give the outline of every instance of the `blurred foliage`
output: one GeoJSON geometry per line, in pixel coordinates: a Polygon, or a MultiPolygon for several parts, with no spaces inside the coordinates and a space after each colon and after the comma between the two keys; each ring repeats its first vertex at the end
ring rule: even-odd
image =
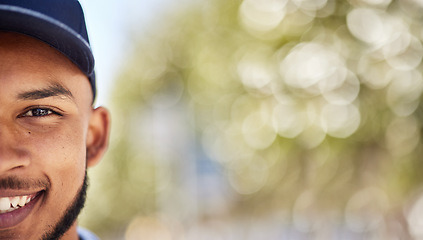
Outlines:
{"type": "Polygon", "coordinates": [[[88,205],[83,220],[86,225],[100,234],[124,231],[131,220],[138,216],[171,215],[179,220],[182,225],[214,218],[236,218],[265,216],[280,212],[295,226],[306,231],[315,231],[316,222],[333,219],[358,232],[381,227],[372,223],[389,215],[402,225],[408,216],[402,209],[421,185],[422,154],[421,127],[422,117],[421,94],[423,90],[422,67],[422,2],[415,0],[260,0],[210,0],[188,6],[172,14],[159,18],[150,31],[140,33],[116,85],[111,101],[113,120],[111,147],[106,160],[92,172],[93,179],[88,205]],[[224,179],[224,207],[208,209],[203,196],[199,195],[203,175],[216,174],[224,179]],[[210,169],[205,173],[200,169],[205,163],[210,169]],[[194,189],[194,201],[189,197],[190,189],[194,189]]]}

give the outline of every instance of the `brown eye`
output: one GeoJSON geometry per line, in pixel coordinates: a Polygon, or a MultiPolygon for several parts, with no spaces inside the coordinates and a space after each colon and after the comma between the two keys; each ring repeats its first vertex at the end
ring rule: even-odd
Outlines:
{"type": "Polygon", "coordinates": [[[53,111],[49,109],[39,108],[35,108],[28,111],[21,116],[26,117],[41,117],[49,115],[54,113],[53,111]]]}

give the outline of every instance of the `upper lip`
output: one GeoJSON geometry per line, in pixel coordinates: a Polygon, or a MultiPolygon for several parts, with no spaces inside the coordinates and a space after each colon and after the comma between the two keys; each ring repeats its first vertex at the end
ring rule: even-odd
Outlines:
{"type": "Polygon", "coordinates": [[[4,189],[0,189],[0,198],[7,197],[25,196],[32,195],[30,196],[35,195],[44,190],[16,190],[4,189]]]}
{"type": "Polygon", "coordinates": [[[8,197],[22,196],[22,195],[26,196],[30,195],[32,200],[27,203],[24,207],[16,207],[12,206],[7,210],[3,210],[6,211],[0,214],[0,229],[4,229],[9,228],[16,226],[20,223],[25,219],[30,216],[33,209],[38,206],[39,202],[43,197],[45,191],[41,190],[42,191],[19,191],[15,190],[11,191],[7,190],[2,191],[0,190],[1,195],[3,198],[8,197]],[[16,209],[11,210],[12,207],[16,209]]]}

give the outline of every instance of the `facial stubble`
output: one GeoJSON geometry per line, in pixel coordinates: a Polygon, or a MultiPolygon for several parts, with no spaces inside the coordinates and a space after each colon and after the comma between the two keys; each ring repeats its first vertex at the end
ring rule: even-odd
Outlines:
{"type": "Polygon", "coordinates": [[[52,226],[50,230],[45,233],[42,238],[44,240],[56,240],[61,238],[69,229],[74,223],[79,215],[85,204],[86,197],[86,193],[88,186],[88,182],[87,171],[85,171],[84,181],[73,201],[60,219],[55,226],[52,226]]]}

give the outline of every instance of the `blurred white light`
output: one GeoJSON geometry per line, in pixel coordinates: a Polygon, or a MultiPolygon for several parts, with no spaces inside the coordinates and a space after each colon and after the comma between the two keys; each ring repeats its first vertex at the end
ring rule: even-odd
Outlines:
{"type": "Polygon", "coordinates": [[[255,88],[259,89],[265,86],[271,81],[275,79],[276,75],[272,68],[272,66],[269,62],[267,55],[271,53],[266,49],[260,49],[256,46],[252,46],[251,49],[255,49],[254,50],[245,54],[240,60],[237,66],[238,74],[241,80],[244,85],[251,88],[255,88]]]}
{"type": "Polygon", "coordinates": [[[280,72],[284,79],[287,85],[296,88],[303,89],[309,92],[314,92],[316,87],[320,87],[321,91],[329,91],[342,85],[345,80],[346,74],[346,70],[344,66],[344,59],[337,54],[337,53],[318,43],[309,42],[311,43],[302,43],[295,46],[283,61],[280,66],[280,72]]]}
{"type": "Polygon", "coordinates": [[[268,70],[268,65],[267,65],[263,63],[247,63],[245,62],[238,65],[238,71],[242,81],[245,86],[252,88],[256,88],[258,89],[263,87],[269,83],[272,79],[272,72],[268,70]]]}
{"type": "Polygon", "coordinates": [[[318,146],[322,143],[326,136],[326,132],[323,130],[321,126],[313,123],[306,127],[302,133],[298,136],[299,141],[302,146],[308,149],[310,149],[314,148],[318,146]]]}
{"type": "Polygon", "coordinates": [[[348,13],[347,18],[347,24],[348,28],[353,35],[357,38],[367,43],[375,45],[386,42],[387,39],[390,35],[390,29],[383,24],[388,20],[380,14],[382,13],[376,11],[376,10],[364,8],[357,8],[348,13]]]}
{"type": "Polygon", "coordinates": [[[376,6],[386,6],[390,4],[392,0],[361,0],[361,2],[371,5],[376,6]]]}
{"type": "Polygon", "coordinates": [[[206,128],[202,133],[202,146],[206,153],[212,160],[217,161],[222,164],[229,166],[234,161],[241,158],[246,159],[250,158],[253,154],[253,150],[247,145],[241,139],[239,131],[239,124],[233,124],[226,127],[224,130],[220,131],[215,126],[206,128]]]}
{"type": "Polygon", "coordinates": [[[389,42],[384,46],[383,47],[383,53],[385,58],[388,58],[402,53],[408,48],[411,43],[411,41],[412,35],[407,32],[396,32],[391,38],[389,42]]]}
{"type": "Polygon", "coordinates": [[[323,8],[319,9],[316,13],[316,17],[321,18],[330,17],[328,16],[333,15],[337,8],[337,2],[332,0],[329,0],[323,8]]]}
{"type": "Polygon", "coordinates": [[[360,83],[359,81],[353,72],[349,71],[348,71],[344,81],[342,85],[332,89],[329,91],[322,91],[323,96],[328,102],[332,104],[343,105],[351,103],[357,98],[360,90],[360,83]]]}
{"type": "Polygon", "coordinates": [[[298,137],[297,137],[300,144],[307,149],[311,149],[316,147],[322,143],[326,136],[326,131],[322,127],[320,121],[320,114],[322,106],[320,101],[308,101],[304,112],[306,116],[306,122],[304,130],[300,133],[298,137]]]}
{"type": "Polygon", "coordinates": [[[273,110],[273,124],[275,128],[279,135],[288,138],[294,138],[298,136],[304,129],[306,124],[306,115],[299,107],[292,104],[278,104],[273,110]]]}
{"type": "Polygon", "coordinates": [[[327,4],[327,0],[292,0],[298,7],[304,10],[312,11],[316,11],[323,8],[327,4]]]}
{"type": "Polygon", "coordinates": [[[287,10],[288,14],[287,14],[282,22],[283,27],[285,31],[289,34],[297,35],[300,34],[300,35],[305,33],[303,32],[308,30],[308,26],[309,28],[316,16],[316,12],[314,11],[310,11],[298,9],[298,6],[291,2],[290,1],[288,5],[287,3],[287,10]]]}
{"type": "Polygon", "coordinates": [[[241,5],[239,11],[239,16],[241,21],[247,28],[258,31],[270,31],[278,26],[285,16],[286,12],[285,6],[288,0],[244,0],[241,5]]]}
{"type": "Polygon", "coordinates": [[[373,89],[381,89],[387,86],[390,82],[389,73],[392,69],[385,61],[381,61],[380,59],[375,59],[371,57],[373,56],[368,55],[364,55],[359,59],[358,66],[358,72],[360,77],[364,84],[373,89]]]}
{"type": "Polygon", "coordinates": [[[267,163],[264,161],[253,161],[249,164],[241,164],[236,168],[228,170],[228,175],[229,181],[233,189],[240,194],[252,194],[258,191],[263,188],[266,183],[269,176],[269,170],[267,165],[262,165],[267,163]],[[254,166],[257,164],[262,164],[259,166],[254,166]]]}
{"type": "Polygon", "coordinates": [[[345,212],[345,220],[348,228],[356,232],[366,232],[374,230],[384,224],[383,214],[389,207],[389,201],[388,197],[385,192],[378,188],[370,187],[361,190],[355,193],[349,200],[346,207],[345,212]]]}
{"type": "Polygon", "coordinates": [[[318,214],[316,213],[315,204],[316,199],[315,195],[312,191],[306,190],[298,196],[293,207],[292,213],[293,215],[293,223],[296,229],[302,232],[309,232],[313,231],[316,226],[317,222],[319,218],[318,214]]]}
{"type": "Polygon", "coordinates": [[[361,119],[359,110],[355,106],[351,104],[345,105],[338,105],[328,104],[322,108],[321,119],[323,127],[327,132],[331,136],[339,138],[344,138],[348,137],[356,131],[360,125],[361,119]]]}
{"type": "Polygon", "coordinates": [[[392,78],[391,83],[387,91],[386,98],[388,105],[393,112],[399,116],[407,116],[413,113],[417,108],[420,102],[419,100],[421,95],[423,91],[423,81],[421,73],[416,70],[411,71],[391,71],[392,78]]]}
{"type": "Polygon", "coordinates": [[[139,217],[135,217],[130,223],[127,228],[125,232],[125,240],[135,240],[142,236],[147,239],[151,239],[172,240],[172,234],[169,228],[166,224],[155,218],[139,217]]]}
{"type": "MultiPolygon", "coordinates": [[[[336,68],[331,71],[327,77],[323,78],[319,81],[318,86],[321,92],[323,93],[331,91],[338,88],[343,85],[344,82],[346,78],[348,71],[347,69],[340,64],[338,65],[340,66],[336,68]]],[[[325,60],[327,59],[323,59],[321,60],[325,60]]]]}
{"type": "Polygon", "coordinates": [[[416,68],[421,62],[423,55],[423,47],[420,41],[416,37],[412,37],[409,43],[407,37],[401,41],[399,40],[400,44],[396,44],[403,47],[399,49],[403,51],[401,51],[396,55],[387,57],[387,62],[394,68],[400,70],[410,70],[416,68]],[[405,44],[410,43],[407,45],[405,44]]]}
{"type": "Polygon", "coordinates": [[[251,147],[255,149],[263,149],[269,147],[274,141],[276,137],[276,133],[271,124],[271,117],[267,111],[258,111],[250,114],[244,121],[242,127],[242,134],[246,143],[251,147]]]}
{"type": "Polygon", "coordinates": [[[407,214],[406,217],[407,220],[410,233],[415,239],[422,239],[423,237],[423,195],[420,195],[419,197],[411,207],[411,208],[407,214]]]}

